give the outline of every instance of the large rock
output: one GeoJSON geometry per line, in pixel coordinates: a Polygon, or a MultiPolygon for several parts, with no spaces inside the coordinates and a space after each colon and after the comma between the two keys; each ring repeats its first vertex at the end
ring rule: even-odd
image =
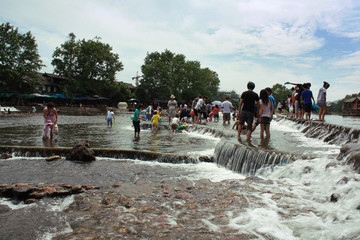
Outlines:
{"type": "Polygon", "coordinates": [[[94,151],[90,149],[90,145],[87,140],[79,140],[77,143],[66,157],[67,160],[80,161],[82,161],[87,162],[96,160],[95,156],[94,155],[94,151]]]}

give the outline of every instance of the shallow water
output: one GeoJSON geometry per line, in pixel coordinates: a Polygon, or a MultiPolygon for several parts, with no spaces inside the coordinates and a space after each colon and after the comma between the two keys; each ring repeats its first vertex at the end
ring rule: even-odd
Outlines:
{"type": "MultiPolygon", "coordinates": [[[[234,206],[215,212],[200,206],[197,210],[196,222],[201,223],[203,231],[216,233],[229,231],[252,235],[256,239],[359,239],[360,233],[360,201],[360,186],[359,175],[353,171],[350,166],[344,165],[335,158],[341,146],[324,143],[321,139],[306,138],[296,123],[285,120],[272,122],[271,140],[267,142],[260,142],[258,128],[253,134],[251,144],[243,140],[241,144],[303,155],[310,155],[314,158],[307,160],[298,160],[287,165],[271,167],[257,172],[257,176],[267,180],[271,180],[271,184],[260,181],[244,181],[244,176],[229,171],[212,163],[184,164],[174,164],[154,162],[147,162],[128,159],[119,160],[108,158],[100,158],[95,162],[83,164],[62,160],[48,162],[43,158],[30,158],[16,157],[0,161],[0,183],[33,182],[108,185],[115,183],[131,183],[141,180],[159,182],[184,178],[194,181],[206,178],[216,182],[228,179],[233,183],[221,182],[245,198],[248,205],[239,210],[234,206]],[[331,202],[329,196],[336,192],[340,197],[337,202],[331,202]]],[[[162,129],[155,135],[148,130],[142,130],[140,141],[133,141],[133,132],[129,115],[118,117],[114,129],[108,129],[102,116],[81,117],[61,116],[59,123],[60,133],[56,138],[56,145],[60,147],[71,147],[77,139],[86,137],[93,147],[146,150],[155,152],[203,155],[211,155],[220,139],[199,130],[189,133],[173,134],[170,130],[162,129]]],[[[54,236],[73,231],[66,219],[66,209],[74,199],[61,199],[45,200],[31,206],[22,205],[29,213],[23,216],[0,218],[0,225],[8,221],[15,226],[24,223],[31,218],[35,228],[42,229],[39,239],[50,239],[54,236]],[[45,229],[35,222],[44,223],[46,215],[51,219],[51,224],[45,229]],[[47,209],[49,215],[38,214],[47,209]]],[[[0,145],[43,146],[41,138],[41,117],[37,116],[10,118],[0,118],[0,145]]],[[[176,204],[172,201],[164,202],[162,206],[167,208],[174,225],[181,224],[182,218],[178,216],[178,209],[175,205],[187,205],[187,201],[179,200],[176,204]]],[[[211,123],[202,127],[216,128],[222,131],[234,132],[230,126],[211,123]]],[[[11,206],[12,202],[2,199],[0,203],[11,206]]],[[[237,143],[236,138],[222,140],[237,143]]],[[[134,217],[130,212],[125,216],[134,217]]]]}
{"type": "Polygon", "coordinates": [[[214,148],[219,139],[212,137],[208,134],[189,133],[185,132],[176,134],[166,129],[160,129],[157,134],[152,134],[149,126],[149,122],[142,124],[141,136],[141,140],[134,140],[134,132],[130,114],[124,114],[120,116],[116,116],[116,121],[112,128],[108,128],[103,116],[60,116],[58,124],[59,128],[59,134],[54,136],[54,141],[43,141],[41,137],[43,118],[39,115],[8,118],[6,117],[0,118],[0,145],[4,145],[48,147],[73,147],[78,139],[87,139],[93,148],[123,149],[132,150],[142,150],[166,153],[180,153],[199,152],[208,149],[214,148]]]}

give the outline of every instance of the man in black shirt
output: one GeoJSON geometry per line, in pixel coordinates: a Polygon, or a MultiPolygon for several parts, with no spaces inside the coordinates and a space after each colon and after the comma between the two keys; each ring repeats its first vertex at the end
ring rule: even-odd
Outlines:
{"type": "Polygon", "coordinates": [[[240,139],[241,132],[245,122],[247,123],[247,140],[249,141],[251,137],[252,131],[252,126],[254,118],[255,111],[259,111],[255,109],[255,104],[258,105],[259,99],[259,95],[252,90],[255,88],[255,84],[252,82],[248,82],[247,86],[248,90],[248,91],[243,92],[240,99],[239,108],[238,119],[240,120],[238,130],[238,139],[240,139]]]}

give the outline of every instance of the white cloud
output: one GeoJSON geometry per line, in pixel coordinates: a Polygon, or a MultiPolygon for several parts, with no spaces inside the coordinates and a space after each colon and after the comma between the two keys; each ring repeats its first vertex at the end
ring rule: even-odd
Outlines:
{"type": "MultiPolygon", "coordinates": [[[[260,88],[291,79],[297,82],[311,82],[321,85],[321,75],[327,72],[327,63],[341,71],[341,77],[334,75],[332,79],[334,83],[343,79],[350,83],[356,84],[357,72],[352,69],[358,67],[360,62],[358,49],[343,57],[338,55],[330,57],[338,61],[331,60],[317,52],[327,47],[328,36],[319,35],[319,30],[338,36],[360,41],[360,0],[304,0],[300,1],[282,0],[265,1],[261,0],[228,0],[220,2],[215,0],[199,1],[167,1],[163,0],[149,1],[134,0],[130,1],[120,1],[108,0],[100,1],[90,0],[64,1],[20,0],[0,0],[0,20],[7,21],[25,31],[31,31],[37,40],[42,58],[47,66],[51,61],[51,55],[55,48],[65,41],[68,34],[72,32],[80,39],[90,39],[96,36],[101,37],[103,42],[110,44],[119,56],[124,65],[124,70],[118,74],[119,80],[131,82],[131,77],[139,71],[147,52],[168,50],[186,56],[188,60],[199,60],[203,67],[208,67],[217,72],[221,79],[221,88],[231,90],[234,86],[234,79],[257,81],[260,88]]],[[[236,91],[242,91],[245,87],[240,86],[236,91]]]]}
{"type": "MultiPolygon", "coordinates": [[[[334,60],[332,63],[333,66],[337,68],[360,68],[360,51],[357,51],[350,54],[344,55],[341,59],[337,60],[334,60]]],[[[360,75],[358,75],[358,79],[360,80],[360,75]]]]}

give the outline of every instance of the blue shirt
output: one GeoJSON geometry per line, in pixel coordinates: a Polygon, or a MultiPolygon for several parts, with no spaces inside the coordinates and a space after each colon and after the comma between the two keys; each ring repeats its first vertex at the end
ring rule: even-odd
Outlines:
{"type": "Polygon", "coordinates": [[[276,109],[276,105],[274,97],[271,95],[269,95],[270,100],[271,99],[273,103],[274,109],[276,109]]]}
{"type": "Polygon", "coordinates": [[[312,91],[308,89],[307,89],[303,91],[301,95],[302,98],[304,102],[304,104],[312,103],[312,91]]]}
{"type": "Polygon", "coordinates": [[[134,115],[132,119],[134,120],[132,121],[140,121],[140,119],[136,116],[140,116],[140,110],[138,109],[136,109],[134,113],[134,115]]]}

